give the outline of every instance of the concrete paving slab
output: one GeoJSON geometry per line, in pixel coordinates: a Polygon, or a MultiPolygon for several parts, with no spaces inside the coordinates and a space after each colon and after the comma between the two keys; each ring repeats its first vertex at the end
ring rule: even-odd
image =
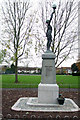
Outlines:
{"type": "Polygon", "coordinates": [[[13,105],[11,109],[17,111],[38,111],[42,112],[40,111],[45,112],[70,112],[79,111],[80,109],[72,99],[66,98],[65,97],[65,101],[64,105],[54,104],[44,104],[38,103],[38,97],[23,97],[19,99],[18,100],[14,105],[13,105]]]}

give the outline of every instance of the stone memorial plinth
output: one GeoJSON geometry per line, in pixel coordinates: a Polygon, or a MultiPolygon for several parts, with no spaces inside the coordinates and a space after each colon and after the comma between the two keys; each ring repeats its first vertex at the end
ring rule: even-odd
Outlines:
{"type": "Polygon", "coordinates": [[[44,104],[44,103],[49,104],[56,104],[57,103],[57,99],[59,96],[59,88],[57,84],[56,83],[56,77],[55,62],[55,57],[56,57],[53,52],[49,51],[45,52],[42,56],[43,61],[42,62],[42,69],[41,82],[38,87],[38,102],[44,104]]]}

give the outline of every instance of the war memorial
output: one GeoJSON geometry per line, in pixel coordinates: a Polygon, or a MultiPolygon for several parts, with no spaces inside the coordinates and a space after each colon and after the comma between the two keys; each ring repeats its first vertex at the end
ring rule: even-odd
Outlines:
{"type": "MultiPolygon", "coordinates": [[[[59,87],[56,82],[56,78],[55,61],[56,55],[50,50],[52,39],[52,28],[51,24],[50,24],[56,9],[56,5],[53,5],[52,10],[53,8],[53,11],[51,15],[49,20],[46,20],[47,28],[46,36],[47,38],[47,51],[43,54],[42,55],[42,67],[41,82],[38,86],[38,97],[22,97],[13,105],[11,109],[17,111],[37,111],[52,112],[56,111],[57,112],[69,112],[78,111],[79,109],[79,108],[73,100],[68,98],[62,98],[62,97],[59,93],[59,87]]],[[[80,53],[80,48],[79,50],[79,55],[80,53]]]]}

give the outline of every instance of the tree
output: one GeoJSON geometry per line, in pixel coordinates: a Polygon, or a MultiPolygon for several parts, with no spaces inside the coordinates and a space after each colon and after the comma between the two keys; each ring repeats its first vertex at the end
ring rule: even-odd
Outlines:
{"type": "Polygon", "coordinates": [[[78,72],[80,72],[80,62],[76,62],[76,65],[78,69],[78,72]]]}
{"type": "Polygon", "coordinates": [[[2,50],[0,50],[0,65],[4,60],[5,55],[6,57],[6,49],[2,50]]]}
{"type": "Polygon", "coordinates": [[[71,69],[74,74],[75,71],[78,72],[78,68],[76,64],[77,63],[75,63],[71,65],[71,69]]]}
{"type": "Polygon", "coordinates": [[[12,73],[15,73],[15,67],[13,63],[11,65],[11,69],[12,73]]]}
{"type": "Polygon", "coordinates": [[[14,61],[15,65],[15,82],[18,83],[18,70],[17,68],[18,64],[18,60],[22,57],[24,53],[28,54],[29,44],[31,44],[31,42],[29,38],[30,36],[33,25],[33,22],[34,16],[30,15],[30,11],[29,11],[31,7],[29,1],[23,2],[25,1],[21,1],[19,0],[17,3],[16,1],[12,2],[13,1],[8,0],[8,2],[6,2],[4,6],[6,7],[2,7],[3,19],[5,23],[4,30],[5,30],[4,33],[4,39],[2,39],[3,50],[4,49],[6,49],[6,51],[5,51],[7,59],[10,58],[10,60],[14,61]],[[27,49],[26,47],[27,44],[27,49]]]}
{"type": "MultiPolygon", "coordinates": [[[[54,14],[53,20],[51,24],[53,28],[53,34],[52,32],[53,41],[51,47],[52,53],[53,51],[56,55],[55,63],[57,68],[69,55],[69,54],[73,52],[74,49],[75,51],[74,46],[76,45],[77,41],[77,30],[75,26],[74,28],[74,25],[76,21],[75,21],[77,17],[77,5],[74,0],[72,1],[63,2],[62,4],[61,0],[59,0],[55,15],[54,14]]],[[[37,44],[36,45],[37,51],[41,51],[40,50],[44,51],[45,47],[44,45],[45,45],[47,40],[46,39],[46,20],[49,19],[50,19],[50,14],[51,14],[53,9],[52,8],[53,1],[46,0],[44,3],[40,3],[40,7],[38,12],[39,16],[37,19],[38,19],[38,24],[39,26],[37,28],[37,34],[35,36],[37,40],[36,39],[37,44]],[[43,37],[41,36],[42,34],[43,36],[43,37]]]]}

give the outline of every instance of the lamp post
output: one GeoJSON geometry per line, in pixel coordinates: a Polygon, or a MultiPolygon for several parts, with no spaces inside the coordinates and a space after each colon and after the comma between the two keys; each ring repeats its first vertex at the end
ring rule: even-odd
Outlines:
{"type": "Polygon", "coordinates": [[[55,14],[56,5],[54,3],[52,7],[54,11],[55,14]]]}

